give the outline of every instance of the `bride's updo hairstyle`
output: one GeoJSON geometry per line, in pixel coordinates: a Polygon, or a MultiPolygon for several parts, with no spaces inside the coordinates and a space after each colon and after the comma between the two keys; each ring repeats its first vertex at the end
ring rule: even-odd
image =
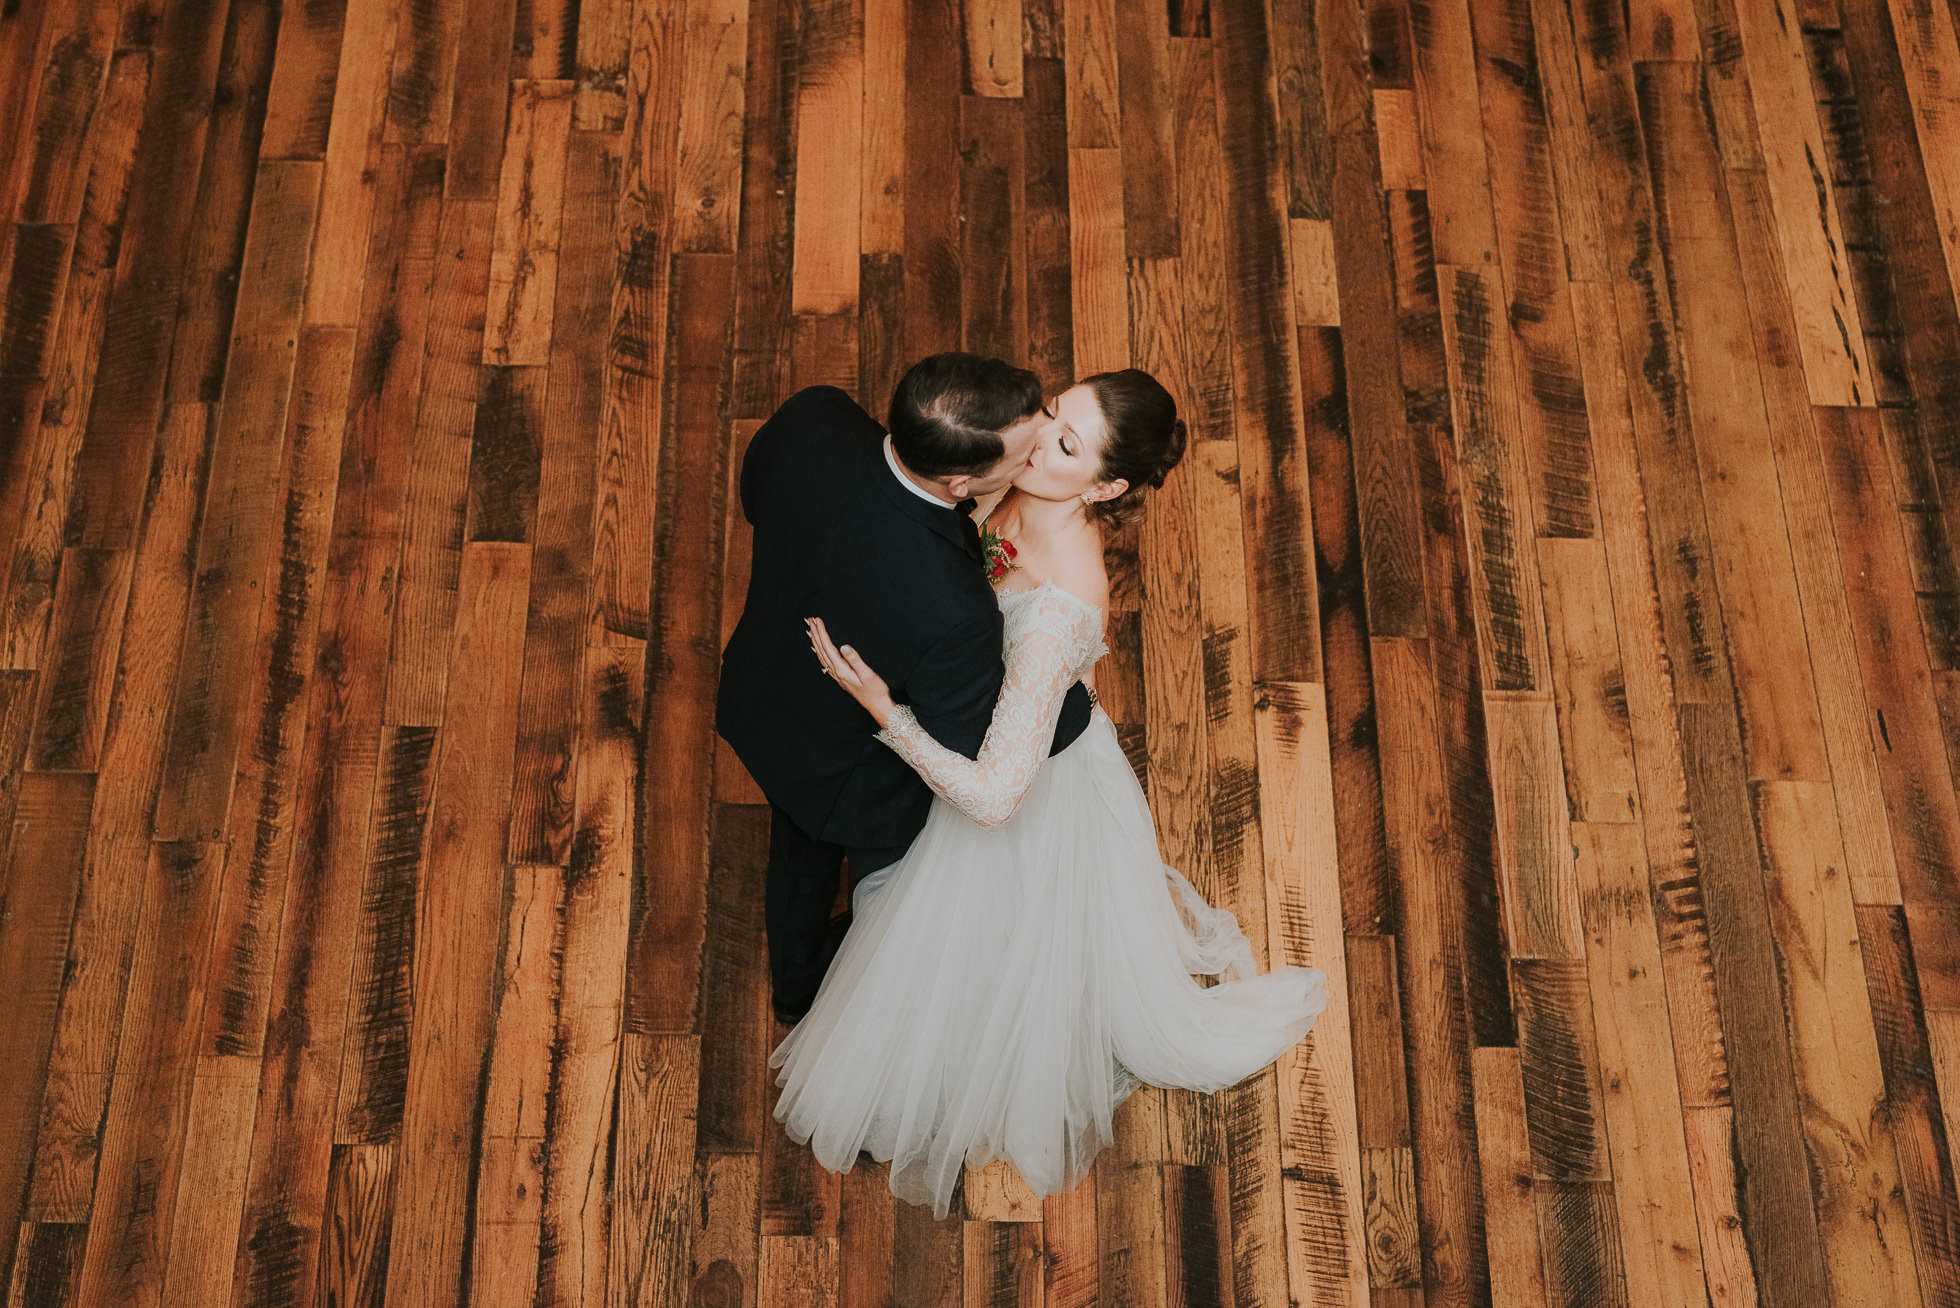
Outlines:
{"type": "Polygon", "coordinates": [[[1187,428],[1170,393],[1148,372],[1132,368],[1092,375],[1082,382],[1092,390],[1106,423],[1100,474],[1102,481],[1121,479],[1130,483],[1123,494],[1088,505],[1090,517],[1108,527],[1118,527],[1134,519],[1142,510],[1148,490],[1159,488],[1181,459],[1187,443],[1187,428]]]}

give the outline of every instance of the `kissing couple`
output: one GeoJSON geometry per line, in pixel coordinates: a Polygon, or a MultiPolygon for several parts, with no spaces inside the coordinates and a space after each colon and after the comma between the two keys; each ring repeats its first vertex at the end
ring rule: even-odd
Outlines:
{"type": "Polygon", "coordinates": [[[724,654],[716,726],[772,805],[765,913],[775,1015],[792,1029],[769,1058],[782,1091],[774,1114],[830,1171],[848,1170],[861,1154],[890,1163],[891,1192],[945,1218],[963,1168],[1006,1158],[1038,1195],[1071,1190],[1113,1137],[1112,1112],[1138,1083],[1216,1092],[1262,1069],[1306,1034],[1326,1002],[1319,970],[1284,966],[1261,975],[1240,925],[1161,860],[1146,797],[1092,688],[1109,605],[1102,533],[1139,513],[1182,456],[1187,431],[1166,388],[1139,369],[1100,373],[1046,398],[1035,374],[1000,360],[955,351],[921,359],[898,382],[885,428],[833,386],[797,392],[755,434],[740,467],[740,502],[754,533],[749,592],[724,654]],[[852,911],[829,916],[848,862],[852,911]],[[981,527],[972,518],[976,498],[1005,491],[981,527]]]}

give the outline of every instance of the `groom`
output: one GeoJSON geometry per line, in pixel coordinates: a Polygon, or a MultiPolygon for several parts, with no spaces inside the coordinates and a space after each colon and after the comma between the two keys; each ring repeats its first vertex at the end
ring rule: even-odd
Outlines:
{"type": "MultiPolygon", "coordinates": [[[[1001,615],[985,574],[972,499],[1005,487],[1026,466],[1042,416],[1043,396],[1035,374],[995,359],[954,351],[922,359],[902,377],[891,403],[889,435],[839,388],[815,386],[793,395],[755,434],[740,467],[740,497],[753,537],[750,583],[743,612],[724,652],[716,726],[768,798],[773,813],[764,909],[776,1017],[792,1025],[808,1010],[848,919],[830,920],[842,863],[849,858],[853,883],[898,859],[924,826],[932,794],[910,767],[875,738],[876,722],[823,673],[803,623],[814,615],[888,677],[896,701],[909,704],[926,730],[947,747],[977,758],[1003,679],[1001,615]]],[[[1090,700],[1080,684],[1070,689],[1052,747],[1059,752],[1087,727],[1090,700]]]]}

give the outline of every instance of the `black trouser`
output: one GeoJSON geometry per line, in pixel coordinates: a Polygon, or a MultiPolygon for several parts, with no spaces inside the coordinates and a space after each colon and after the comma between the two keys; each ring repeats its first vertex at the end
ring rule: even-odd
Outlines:
{"type": "Polygon", "coordinates": [[[849,857],[853,887],[865,876],[896,861],[909,845],[877,850],[852,848],[812,838],[772,804],[772,826],[765,887],[765,921],[775,1007],[787,1013],[800,1015],[809,1008],[842,936],[832,930],[831,915],[843,862],[849,857]]]}

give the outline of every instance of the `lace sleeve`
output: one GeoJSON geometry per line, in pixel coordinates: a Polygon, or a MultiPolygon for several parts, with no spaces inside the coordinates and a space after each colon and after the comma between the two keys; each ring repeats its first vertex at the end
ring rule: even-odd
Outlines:
{"type": "Polygon", "coordinates": [[[1005,680],[978,759],[970,759],[937,743],[920,725],[909,707],[899,705],[878,737],[901,756],[935,791],[980,825],[991,828],[1006,822],[1027,794],[1045,758],[1068,689],[1101,649],[1102,612],[1058,591],[1034,601],[1040,608],[1005,652],[1005,680]]]}

